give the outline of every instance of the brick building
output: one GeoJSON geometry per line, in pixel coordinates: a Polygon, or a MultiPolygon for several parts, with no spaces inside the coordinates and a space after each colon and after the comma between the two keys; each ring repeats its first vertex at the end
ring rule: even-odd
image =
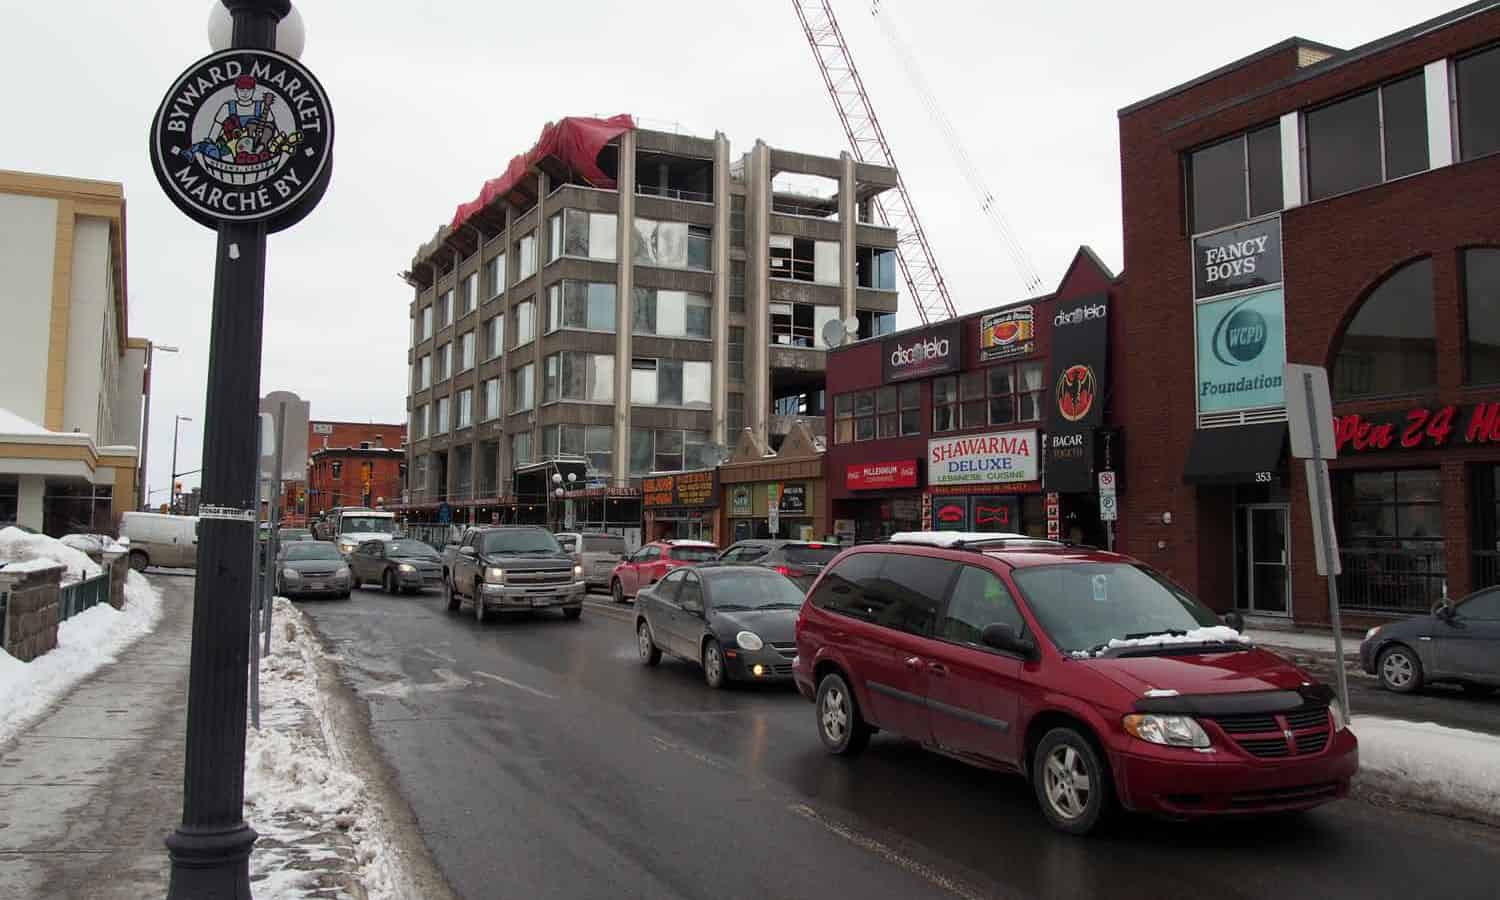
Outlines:
{"type": "Polygon", "coordinates": [[[1120,111],[1125,282],[1123,347],[1151,349],[1121,356],[1114,408],[1131,430],[1122,505],[1124,546],[1217,607],[1320,623],[1328,618],[1327,596],[1315,569],[1306,486],[1300,465],[1288,460],[1281,365],[1288,361],[1328,367],[1333,390],[1340,457],[1332,464],[1346,622],[1425,611],[1447,590],[1453,597],[1500,580],[1496,490],[1500,475],[1500,229],[1492,200],[1500,183],[1500,5],[1480,2],[1349,51],[1292,38],[1120,111]]]}
{"type": "Polygon", "coordinates": [[[379,508],[398,503],[405,481],[405,450],[401,447],[376,447],[367,441],[355,447],[335,447],[315,449],[310,455],[306,496],[307,517],[314,517],[331,508],[339,506],[364,506],[379,508]]]}

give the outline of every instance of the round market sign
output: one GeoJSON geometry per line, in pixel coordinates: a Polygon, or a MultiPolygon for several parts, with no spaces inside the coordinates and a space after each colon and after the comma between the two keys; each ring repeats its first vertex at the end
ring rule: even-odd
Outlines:
{"type": "Polygon", "coordinates": [[[202,58],[176,80],[158,109],[151,125],[150,152],[154,171],[168,197],[188,216],[211,228],[223,222],[266,222],[269,231],[278,231],[296,223],[318,203],[330,180],[334,122],[327,96],[313,75],[294,59],[270,50],[231,49],[202,58]]]}

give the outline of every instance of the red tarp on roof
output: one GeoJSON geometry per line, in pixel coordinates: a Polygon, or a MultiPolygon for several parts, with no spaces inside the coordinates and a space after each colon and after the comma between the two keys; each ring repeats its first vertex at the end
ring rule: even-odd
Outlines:
{"type": "Polygon", "coordinates": [[[622,133],[636,127],[630,114],[620,114],[606,119],[586,117],[566,117],[557,122],[547,124],[533,148],[525,154],[515,156],[501,175],[485,183],[478,197],[457,207],[451,226],[456,228],[495,199],[507,193],[525,176],[531,166],[545,157],[554,156],[563,161],[588,182],[599,187],[614,187],[614,181],[598,168],[597,157],[603,147],[622,133]]]}

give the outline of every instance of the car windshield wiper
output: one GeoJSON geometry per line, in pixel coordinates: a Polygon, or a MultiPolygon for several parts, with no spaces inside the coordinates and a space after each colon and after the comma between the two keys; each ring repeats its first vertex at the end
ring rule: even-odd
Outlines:
{"type": "Polygon", "coordinates": [[[1172,636],[1177,637],[1186,636],[1187,631],[1180,629],[1165,629],[1155,631],[1128,633],[1124,636],[1126,640],[1131,640],[1140,639],[1158,636],[1172,636]]]}

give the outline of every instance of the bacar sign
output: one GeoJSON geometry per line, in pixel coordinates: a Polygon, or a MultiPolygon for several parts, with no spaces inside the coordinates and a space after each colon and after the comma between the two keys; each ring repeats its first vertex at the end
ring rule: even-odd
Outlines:
{"type": "Polygon", "coordinates": [[[265,222],[269,233],[284,229],[301,220],[318,202],[330,181],[334,118],[326,94],[312,74],[296,60],[270,50],[232,49],[202,58],[176,80],[159,107],[151,125],[150,155],[155,175],[170,199],[189,217],[211,228],[223,222],[265,222]]]}

